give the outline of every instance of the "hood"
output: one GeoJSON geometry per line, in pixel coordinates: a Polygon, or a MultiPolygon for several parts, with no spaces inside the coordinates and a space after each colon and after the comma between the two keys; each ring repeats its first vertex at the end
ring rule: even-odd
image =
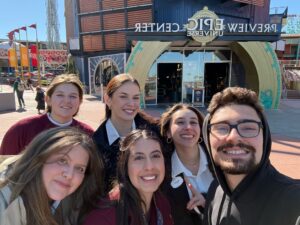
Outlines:
{"type": "Polygon", "coordinates": [[[216,166],[212,158],[211,149],[209,142],[209,138],[208,125],[212,116],[209,114],[207,114],[204,120],[203,127],[203,133],[204,141],[207,147],[209,154],[210,159],[217,179],[222,188],[227,195],[233,197],[239,195],[239,193],[243,192],[246,188],[250,186],[251,182],[253,182],[254,177],[258,176],[259,174],[264,172],[269,165],[270,167],[270,162],[269,158],[271,150],[272,141],[271,140],[271,136],[268,124],[266,119],[263,113],[259,113],[259,117],[261,118],[263,126],[263,151],[262,158],[256,170],[253,171],[247,175],[233,191],[230,190],[226,182],[225,177],[219,166],[216,166]]]}

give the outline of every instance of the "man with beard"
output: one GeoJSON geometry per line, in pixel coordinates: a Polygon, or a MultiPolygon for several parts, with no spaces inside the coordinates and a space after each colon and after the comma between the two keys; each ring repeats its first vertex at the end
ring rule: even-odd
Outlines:
{"type": "Polygon", "coordinates": [[[263,109],[258,100],[256,93],[248,89],[236,87],[230,87],[214,95],[208,108],[208,114],[205,119],[203,127],[203,133],[216,176],[218,182],[212,184],[208,193],[206,204],[204,224],[215,225],[221,225],[225,224],[232,225],[293,225],[300,224],[300,182],[286,176],[278,172],[271,164],[269,158],[271,150],[271,138],[268,124],[263,113],[263,109]]]}

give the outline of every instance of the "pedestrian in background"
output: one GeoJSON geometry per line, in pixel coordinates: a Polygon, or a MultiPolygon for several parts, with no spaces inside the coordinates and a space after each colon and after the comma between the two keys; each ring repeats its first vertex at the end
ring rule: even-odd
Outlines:
{"type": "Polygon", "coordinates": [[[27,147],[23,154],[14,162],[12,166],[7,167],[9,171],[5,171],[6,177],[0,183],[0,225],[31,225],[35,224],[52,225],[63,225],[79,224],[80,220],[91,207],[98,202],[97,196],[101,196],[103,164],[97,155],[94,143],[90,137],[77,129],[71,128],[53,128],[39,134],[27,147]]]}
{"type": "Polygon", "coordinates": [[[36,94],[35,101],[37,101],[37,106],[38,114],[41,114],[40,110],[45,110],[45,99],[44,90],[39,86],[37,86],[36,89],[36,94]]]}
{"type": "Polygon", "coordinates": [[[66,126],[76,127],[81,130],[92,136],[94,130],[88,125],[79,121],[74,118],[78,112],[83,98],[83,93],[82,84],[77,75],[71,74],[61,74],[63,75],[56,76],[47,89],[45,99],[47,103],[47,113],[41,115],[37,115],[22,119],[13,125],[5,134],[1,144],[0,155],[13,155],[18,154],[23,151],[33,138],[41,132],[54,127],[68,127],[66,126]]]}
{"type": "Polygon", "coordinates": [[[33,84],[31,79],[29,76],[27,79],[27,84],[28,88],[34,92],[34,90],[32,84],[33,84]]]}
{"type": "Polygon", "coordinates": [[[161,140],[155,132],[147,130],[134,130],[120,143],[120,156],[117,167],[117,178],[118,186],[109,193],[109,199],[105,199],[100,202],[98,208],[93,210],[86,218],[84,225],[174,225],[171,213],[170,206],[167,200],[159,190],[159,188],[164,178],[165,174],[164,156],[162,151],[163,147],[161,140]]]}
{"type": "Polygon", "coordinates": [[[17,96],[19,104],[19,108],[22,109],[20,108],[25,108],[25,102],[23,96],[25,88],[25,84],[24,83],[20,78],[21,77],[17,77],[14,83],[13,88],[14,92],[18,93],[17,94],[17,96]]]}

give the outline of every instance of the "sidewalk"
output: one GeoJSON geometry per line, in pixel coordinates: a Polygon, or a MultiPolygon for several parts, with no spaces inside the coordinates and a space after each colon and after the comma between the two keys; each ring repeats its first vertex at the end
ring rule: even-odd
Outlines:
{"type": "MultiPolygon", "coordinates": [[[[271,162],[278,170],[287,175],[295,178],[300,179],[300,122],[299,124],[300,116],[300,100],[282,100],[278,110],[267,110],[266,112],[272,135],[273,140],[271,158],[271,162]]],[[[86,123],[95,129],[96,129],[104,118],[105,107],[98,97],[89,95],[85,95],[83,101],[80,111],[76,118],[77,119],[86,123]]],[[[7,129],[20,119],[37,114],[35,98],[35,93],[30,90],[26,90],[24,94],[24,98],[26,106],[26,111],[0,112],[0,144],[7,129]]],[[[145,111],[151,115],[159,118],[165,108],[155,107],[148,107],[145,111]]],[[[10,91],[10,89],[6,87],[2,90],[10,91]]]]}

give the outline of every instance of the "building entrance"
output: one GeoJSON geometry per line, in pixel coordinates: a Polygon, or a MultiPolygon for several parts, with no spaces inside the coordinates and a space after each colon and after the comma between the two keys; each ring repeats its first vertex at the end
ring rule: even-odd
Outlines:
{"type": "Polygon", "coordinates": [[[229,72],[230,64],[228,63],[205,63],[204,77],[205,95],[205,103],[208,105],[213,95],[218,92],[229,86],[229,72]]]}
{"type": "Polygon", "coordinates": [[[95,89],[94,91],[95,95],[100,96],[103,98],[103,96],[106,91],[106,87],[108,83],[112,78],[114,76],[120,73],[117,66],[113,61],[109,59],[104,59],[106,60],[101,61],[98,66],[95,72],[94,81],[94,85],[95,89]]]}
{"type": "Polygon", "coordinates": [[[182,84],[182,63],[158,63],[157,66],[157,102],[158,104],[167,103],[176,103],[181,102],[181,98],[182,92],[181,88],[182,84]]]}

